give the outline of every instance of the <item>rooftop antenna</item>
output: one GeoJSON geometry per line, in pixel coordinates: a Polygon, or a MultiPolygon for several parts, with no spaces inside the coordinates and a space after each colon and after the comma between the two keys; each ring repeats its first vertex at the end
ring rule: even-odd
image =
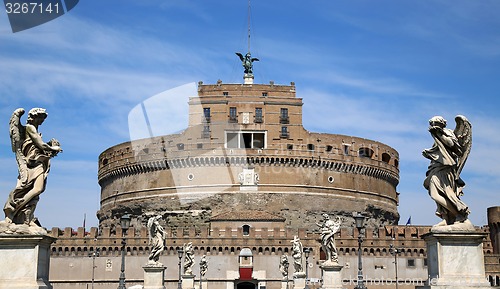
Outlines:
{"type": "Polygon", "coordinates": [[[237,52],[236,55],[238,55],[241,61],[244,68],[244,84],[253,84],[253,78],[254,80],[253,71],[253,62],[255,61],[259,61],[259,59],[257,58],[252,58],[251,55],[250,50],[250,46],[251,40],[250,42],[251,32],[251,7],[250,0],[248,0],[248,51],[244,57],[242,53],[237,52]]]}
{"type": "Polygon", "coordinates": [[[251,40],[250,42],[251,32],[251,5],[250,1],[252,0],[248,0],[248,32],[248,53],[250,53],[250,46],[251,40]]]}

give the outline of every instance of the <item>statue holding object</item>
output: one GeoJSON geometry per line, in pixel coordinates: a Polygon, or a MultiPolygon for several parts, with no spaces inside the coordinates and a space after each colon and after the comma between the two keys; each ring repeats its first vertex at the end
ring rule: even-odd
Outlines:
{"type": "Polygon", "coordinates": [[[47,178],[50,170],[50,159],[56,156],[62,150],[59,143],[55,138],[46,143],[42,140],[42,136],[38,131],[38,127],[42,124],[47,117],[46,109],[40,108],[34,108],[29,111],[26,127],[22,125],[20,119],[26,110],[20,108],[15,110],[10,119],[10,136],[12,145],[12,149],[15,154],[19,173],[16,187],[9,195],[4,207],[5,219],[6,223],[21,224],[25,224],[31,226],[40,226],[37,220],[34,216],[34,212],[40,196],[45,190],[47,178]]]}
{"type": "Polygon", "coordinates": [[[294,274],[302,274],[303,272],[303,266],[302,262],[303,262],[302,258],[303,250],[303,246],[298,236],[294,236],[294,239],[291,241],[292,245],[292,256],[294,260],[294,274]]]}
{"type": "Polygon", "coordinates": [[[164,249],[164,245],[165,241],[166,233],[163,228],[159,223],[159,220],[162,218],[161,215],[149,218],[147,225],[149,236],[149,243],[151,246],[151,250],[150,254],[148,258],[148,265],[159,266],[163,266],[159,262],[159,258],[164,249]]]}
{"type": "Polygon", "coordinates": [[[430,126],[429,131],[434,140],[434,144],[432,148],[423,150],[422,155],[431,161],[427,171],[424,186],[428,191],[431,198],[436,202],[437,206],[436,215],[443,220],[432,228],[433,231],[452,230],[472,230],[474,229],[468,218],[470,212],[468,207],[460,198],[463,194],[463,189],[465,185],[464,181],[460,178],[460,174],[470,153],[472,142],[472,126],[465,116],[458,115],[455,119],[457,127],[453,130],[446,128],[446,121],[443,117],[439,116],[432,117],[429,121],[430,126]]]}
{"type": "Polygon", "coordinates": [[[192,242],[188,242],[190,243],[184,244],[183,249],[185,253],[185,257],[183,267],[184,271],[184,275],[193,275],[193,273],[192,269],[195,263],[194,258],[194,251],[192,242]]]}
{"type": "Polygon", "coordinates": [[[322,224],[317,223],[316,225],[321,228],[321,244],[323,249],[326,254],[326,259],[325,263],[334,263],[338,264],[338,254],[335,243],[335,234],[339,232],[342,221],[340,216],[337,216],[335,220],[330,219],[329,215],[325,213],[322,215],[324,219],[322,224]]]}
{"type": "Polygon", "coordinates": [[[288,280],[288,276],[289,264],[288,257],[285,253],[281,258],[280,260],[279,269],[282,275],[283,279],[284,280],[288,280]]]}

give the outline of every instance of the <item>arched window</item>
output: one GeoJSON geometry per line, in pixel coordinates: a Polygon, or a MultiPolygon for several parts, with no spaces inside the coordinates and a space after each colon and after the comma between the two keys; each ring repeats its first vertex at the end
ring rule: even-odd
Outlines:
{"type": "Polygon", "coordinates": [[[360,157],[364,157],[371,158],[373,155],[374,151],[372,149],[364,147],[363,147],[358,150],[358,154],[360,157]]]}
{"type": "Polygon", "coordinates": [[[389,154],[387,153],[383,153],[382,156],[382,161],[386,163],[389,163],[391,158],[389,154]]]}

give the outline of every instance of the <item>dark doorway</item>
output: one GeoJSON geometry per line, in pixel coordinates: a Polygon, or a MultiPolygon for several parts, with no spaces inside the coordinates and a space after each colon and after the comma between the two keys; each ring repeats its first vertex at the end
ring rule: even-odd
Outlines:
{"type": "Polygon", "coordinates": [[[237,285],[236,289],[257,289],[256,284],[254,284],[250,282],[244,282],[237,284],[237,285]]]}

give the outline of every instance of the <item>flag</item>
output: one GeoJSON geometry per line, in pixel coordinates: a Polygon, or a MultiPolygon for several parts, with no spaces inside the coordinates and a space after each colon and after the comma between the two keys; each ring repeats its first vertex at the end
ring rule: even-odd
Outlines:
{"type": "Polygon", "coordinates": [[[411,225],[411,216],[410,216],[407,221],[406,224],[406,226],[411,225]]]}

